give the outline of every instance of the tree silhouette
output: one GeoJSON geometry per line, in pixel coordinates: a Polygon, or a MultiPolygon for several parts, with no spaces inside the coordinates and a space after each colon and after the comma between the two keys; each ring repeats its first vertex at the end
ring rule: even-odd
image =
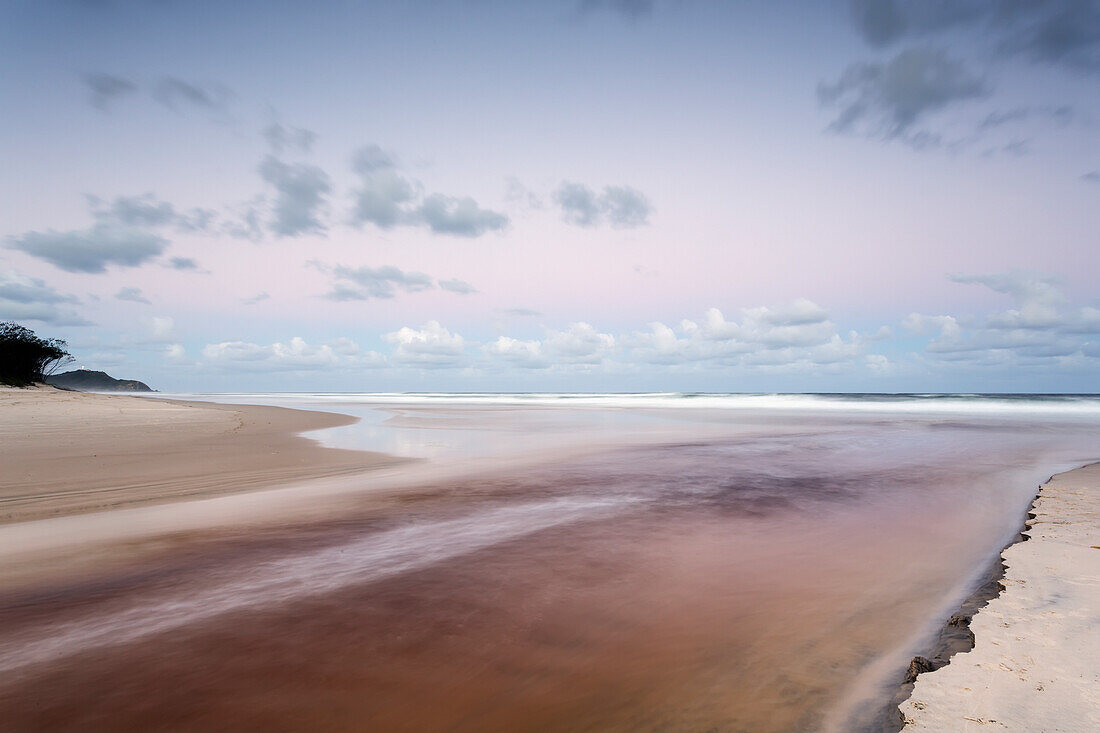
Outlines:
{"type": "Polygon", "coordinates": [[[63,339],[44,339],[36,335],[32,330],[13,322],[0,322],[0,384],[15,386],[24,386],[37,382],[42,382],[60,366],[71,361],[72,357],[66,349],[67,345],[63,339]]]}

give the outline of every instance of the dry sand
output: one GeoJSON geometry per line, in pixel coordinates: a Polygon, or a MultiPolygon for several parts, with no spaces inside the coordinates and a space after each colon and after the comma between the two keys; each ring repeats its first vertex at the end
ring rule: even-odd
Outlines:
{"type": "Polygon", "coordinates": [[[0,388],[0,524],[101,511],[273,487],[313,478],[355,473],[393,463],[397,460],[381,454],[327,448],[299,434],[304,431],[350,424],[356,419],[345,415],[259,406],[230,406],[126,396],[71,392],[45,387],[33,389],[0,388]]]}
{"type": "Polygon", "coordinates": [[[1054,476],[1042,487],[1034,504],[1026,541],[1012,545],[1001,554],[1007,567],[1003,582],[1005,590],[974,616],[971,626],[976,642],[974,650],[954,656],[948,665],[918,677],[911,697],[900,706],[908,730],[951,731],[1100,731],[1100,585],[1100,464],[1094,464],[1054,476]]]}

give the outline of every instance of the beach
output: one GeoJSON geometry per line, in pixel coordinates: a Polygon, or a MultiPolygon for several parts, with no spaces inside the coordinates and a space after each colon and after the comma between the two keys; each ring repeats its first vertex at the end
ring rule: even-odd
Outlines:
{"type": "Polygon", "coordinates": [[[977,582],[977,575],[1015,531],[1041,477],[1081,463],[1096,443],[1097,425],[1088,405],[935,405],[749,401],[746,408],[668,399],[422,398],[411,396],[254,396],[201,398],[262,405],[33,391],[3,393],[4,496],[16,507],[0,531],[0,714],[12,730],[151,728],[464,730],[730,730],[877,729],[908,662],[977,582]]]}
{"type": "Polygon", "coordinates": [[[1014,543],[1001,554],[1007,570],[1001,582],[1004,589],[973,617],[969,625],[975,640],[974,650],[954,656],[946,666],[919,676],[910,698],[901,705],[906,730],[971,731],[995,729],[1065,731],[1084,731],[1100,729],[1100,675],[1094,661],[1100,657],[1100,639],[1095,632],[1100,616],[1100,466],[1094,464],[1052,477],[1043,484],[1029,514],[1024,541],[1014,543]]]}
{"type": "Polygon", "coordinates": [[[50,388],[28,389],[0,388],[0,459],[6,467],[0,479],[0,523],[99,511],[276,486],[302,479],[364,471],[394,461],[383,456],[324,447],[299,435],[303,432],[347,424],[355,420],[335,413],[298,411],[262,406],[223,406],[218,404],[144,399],[121,395],[79,393],[50,388]]]}

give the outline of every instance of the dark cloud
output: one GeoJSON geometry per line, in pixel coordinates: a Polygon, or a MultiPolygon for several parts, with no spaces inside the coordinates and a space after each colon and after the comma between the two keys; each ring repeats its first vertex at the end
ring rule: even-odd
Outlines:
{"type": "Polygon", "coordinates": [[[432,194],[425,197],[415,212],[415,218],[423,222],[435,233],[467,237],[478,237],[490,231],[498,231],[506,227],[509,222],[508,217],[497,212],[479,207],[475,200],[469,197],[456,198],[439,194],[432,194]]]}
{"type": "Polygon", "coordinates": [[[114,100],[135,93],[138,86],[128,79],[108,74],[97,73],[84,75],[83,80],[89,91],[89,101],[92,106],[102,111],[107,111],[114,100]]]}
{"type": "Polygon", "coordinates": [[[577,10],[581,13],[585,14],[597,11],[609,11],[620,15],[632,21],[638,20],[651,14],[654,8],[654,0],[581,0],[577,10]]]}
{"type": "Polygon", "coordinates": [[[464,295],[470,294],[474,294],[478,292],[476,288],[468,282],[458,279],[450,279],[446,280],[439,280],[438,284],[440,288],[446,291],[464,295]]]}
{"type": "Polygon", "coordinates": [[[352,170],[362,176],[369,175],[378,171],[397,168],[393,156],[375,144],[371,144],[362,147],[352,155],[352,170]]]}
{"type": "Polygon", "coordinates": [[[1048,0],[1044,2],[1008,2],[1002,0],[1001,7],[1006,8],[996,20],[1007,18],[1005,39],[1001,46],[1002,50],[1012,53],[1019,53],[1036,62],[1063,65],[1089,71],[1100,71],[1100,5],[1091,0],[1048,0]]]}
{"type": "Polygon", "coordinates": [[[505,228],[509,222],[508,217],[498,212],[480,207],[472,197],[453,197],[438,193],[425,194],[422,184],[403,175],[392,156],[377,145],[368,145],[356,151],[352,158],[352,168],[360,178],[360,185],[353,191],[354,203],[351,220],[354,225],[371,223],[385,230],[398,226],[425,226],[434,233],[473,238],[505,228]]]}
{"type": "MultiPolygon", "coordinates": [[[[384,266],[376,268],[364,267],[353,268],[341,265],[337,265],[331,269],[334,280],[333,290],[324,297],[337,301],[379,299],[389,299],[395,297],[397,291],[416,292],[432,288],[433,284],[432,278],[421,272],[410,271],[406,272],[392,266],[384,266]]],[[[315,265],[318,269],[327,270],[324,265],[315,265]]]]}
{"type": "Polygon", "coordinates": [[[1071,124],[1078,115],[1076,110],[1072,106],[1065,105],[1057,106],[1030,106],[1018,107],[1006,110],[996,110],[988,114],[978,125],[978,132],[982,132],[1000,127],[1032,121],[1051,121],[1061,125],[1071,124]]]}
{"type": "Polygon", "coordinates": [[[223,114],[232,95],[227,88],[215,84],[200,85],[172,77],[166,77],[157,82],[152,92],[154,98],[166,106],[177,111],[193,108],[212,113],[223,114]]]}
{"type": "Polygon", "coordinates": [[[171,203],[157,199],[152,193],[138,196],[126,196],[116,197],[110,204],[106,204],[97,197],[92,196],[88,197],[93,215],[97,220],[109,224],[127,227],[156,228],[171,226],[181,231],[196,232],[206,232],[211,229],[217,217],[216,213],[208,209],[195,208],[185,212],[177,211],[171,203]]]}
{"type": "Polygon", "coordinates": [[[850,0],[850,7],[853,20],[857,29],[868,44],[877,47],[886,47],[906,38],[925,36],[956,26],[980,20],[992,4],[989,0],[921,0],[850,0]]]}
{"type": "Polygon", "coordinates": [[[383,229],[388,229],[408,221],[407,205],[421,195],[418,186],[397,172],[394,159],[377,145],[369,145],[357,150],[352,159],[352,168],[360,177],[361,183],[354,192],[355,202],[352,217],[353,224],[371,223],[383,229]]]}
{"type": "Polygon", "coordinates": [[[626,186],[609,186],[604,189],[600,202],[609,222],[615,227],[632,228],[647,224],[652,208],[648,200],[640,191],[626,186]]]}
{"type": "Polygon", "coordinates": [[[150,232],[133,229],[115,227],[99,223],[88,229],[61,232],[50,230],[44,232],[30,231],[9,240],[8,247],[49,262],[60,269],[70,272],[89,273],[104,273],[109,265],[121,267],[137,267],[162,254],[169,244],[167,240],[150,232]]]}
{"type": "Polygon", "coordinates": [[[606,186],[600,195],[584,184],[564,181],[553,194],[553,199],[560,208],[563,220],[576,226],[589,227],[597,226],[606,221],[615,227],[632,228],[647,224],[652,207],[647,198],[640,191],[626,186],[606,186]]]}
{"type": "Polygon", "coordinates": [[[886,63],[857,63],[848,67],[834,83],[821,83],[818,88],[819,101],[825,106],[837,108],[839,113],[828,128],[834,132],[859,134],[885,139],[901,139],[917,147],[931,146],[941,142],[937,133],[918,128],[917,124],[931,114],[953,105],[984,97],[989,93],[989,88],[983,79],[970,73],[962,63],[949,57],[942,51],[923,48],[904,50],[886,63]]]}
{"type": "Polygon", "coordinates": [[[1091,71],[1100,70],[1100,5],[1092,0],[851,0],[850,5],[856,29],[870,46],[883,48],[908,39],[933,36],[955,29],[964,28],[976,33],[977,44],[988,43],[994,52],[1023,57],[1032,62],[1064,66],[1091,71]]]}
{"type": "Polygon", "coordinates": [[[286,152],[295,152],[310,153],[317,136],[313,131],[301,128],[285,126],[274,122],[263,130],[263,136],[274,154],[280,155],[286,152]]]}
{"type": "Polygon", "coordinates": [[[135,197],[117,197],[108,210],[102,213],[125,225],[155,227],[166,225],[173,222],[176,217],[175,209],[170,203],[157,200],[150,195],[135,197]]]}
{"type": "Polygon", "coordinates": [[[140,288],[132,287],[123,287],[113,296],[118,300],[135,302],[145,304],[151,304],[151,301],[144,296],[140,288]]]}
{"type": "Polygon", "coordinates": [[[200,269],[198,264],[194,259],[186,257],[172,257],[169,261],[169,267],[176,270],[187,271],[196,271],[200,269]]]}
{"type": "Polygon", "coordinates": [[[303,234],[323,233],[326,229],[319,217],[327,195],[331,190],[330,179],[324,171],[316,166],[305,164],[287,164],[270,155],[261,163],[259,171],[263,179],[276,190],[276,194],[270,226],[275,235],[291,237],[303,234]]]}
{"type": "Polygon", "coordinates": [[[40,279],[27,277],[13,270],[0,272],[0,320],[35,321],[57,325],[69,325],[76,326],[91,325],[90,322],[76,314],[68,305],[79,303],[78,299],[70,295],[63,295],[40,279]]]}
{"type": "Polygon", "coordinates": [[[599,224],[601,216],[600,206],[597,201],[597,195],[591,188],[579,183],[563,182],[553,194],[553,199],[561,209],[563,219],[568,223],[584,227],[595,226],[599,224]]]}

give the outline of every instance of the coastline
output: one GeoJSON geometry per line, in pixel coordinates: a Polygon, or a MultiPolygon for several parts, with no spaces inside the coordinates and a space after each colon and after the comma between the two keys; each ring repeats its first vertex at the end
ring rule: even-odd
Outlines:
{"type": "Polygon", "coordinates": [[[1033,520],[1032,505],[1039,496],[1038,489],[1020,522],[1020,530],[987,564],[976,587],[960,602],[958,606],[936,631],[934,638],[929,640],[912,659],[893,696],[883,704],[883,708],[876,718],[880,721],[873,729],[885,733],[897,733],[905,727],[905,718],[900,708],[912,695],[916,681],[921,675],[940,669],[950,663],[954,655],[968,653],[975,648],[975,637],[970,628],[973,617],[1004,591],[1003,582],[1007,568],[1002,554],[1012,546],[1030,539],[1026,533],[1029,521],[1033,520]]]}
{"type": "Polygon", "coordinates": [[[1042,484],[1027,513],[1024,529],[996,558],[1002,572],[993,574],[952,616],[931,648],[931,670],[914,658],[909,671],[918,673],[900,689],[912,688],[886,729],[961,731],[993,728],[1071,730],[1100,726],[1100,674],[1090,662],[1100,654],[1100,644],[1093,635],[1100,592],[1100,547],[1090,543],[1100,540],[1100,462],[1056,474],[1042,484]],[[968,649],[956,649],[962,630],[971,640],[968,649]]]}
{"type": "Polygon", "coordinates": [[[325,447],[301,433],[352,424],[358,419],[342,414],[273,407],[145,398],[119,394],[82,393],[42,387],[28,389],[0,388],[0,461],[6,468],[0,479],[0,525],[239,493],[282,486],[313,479],[353,474],[402,463],[408,460],[384,454],[325,447]]]}

